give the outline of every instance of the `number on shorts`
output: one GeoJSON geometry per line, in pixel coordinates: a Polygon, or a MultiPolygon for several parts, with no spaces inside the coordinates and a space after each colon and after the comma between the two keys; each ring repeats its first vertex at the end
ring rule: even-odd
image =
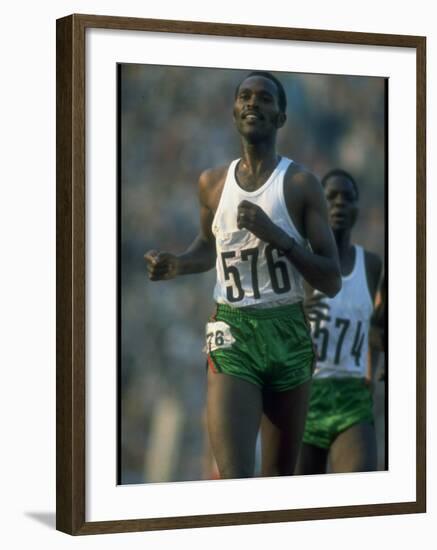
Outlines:
{"type": "Polygon", "coordinates": [[[223,346],[225,342],[224,333],[222,330],[217,330],[214,332],[209,332],[206,334],[207,346],[207,350],[211,351],[211,350],[214,344],[215,348],[222,346],[223,346]]]}

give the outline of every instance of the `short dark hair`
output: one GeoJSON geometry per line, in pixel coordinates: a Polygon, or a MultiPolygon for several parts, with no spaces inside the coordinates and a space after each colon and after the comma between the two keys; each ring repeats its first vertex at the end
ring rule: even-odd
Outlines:
{"type": "Polygon", "coordinates": [[[326,187],[328,180],[334,177],[342,177],[349,180],[352,184],[355,190],[356,200],[360,199],[359,198],[359,189],[357,184],[355,180],[350,173],[342,169],[336,169],[331,170],[325,174],[321,181],[322,187],[326,187]]]}
{"type": "Polygon", "coordinates": [[[241,85],[246,79],[257,76],[262,77],[268,79],[274,83],[277,89],[278,95],[278,104],[281,112],[285,113],[287,108],[287,99],[286,95],[285,90],[282,84],[274,75],[269,72],[265,71],[252,71],[240,81],[235,90],[235,98],[237,97],[239,89],[241,85]]]}

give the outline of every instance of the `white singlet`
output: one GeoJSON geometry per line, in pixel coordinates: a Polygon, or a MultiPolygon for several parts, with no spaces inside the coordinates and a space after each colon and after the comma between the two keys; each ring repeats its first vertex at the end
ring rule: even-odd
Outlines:
{"type": "Polygon", "coordinates": [[[355,258],[353,270],[349,275],[342,277],[342,287],[339,293],[333,298],[326,298],[322,301],[328,304],[330,308],[326,314],[329,318],[328,322],[323,320],[311,323],[312,338],[317,348],[317,362],[313,377],[318,379],[330,377],[365,377],[366,373],[368,348],[368,335],[373,306],[367,282],[364,254],[362,247],[355,245],[355,258]]]}
{"type": "Polygon", "coordinates": [[[239,159],[232,161],[229,167],[219,204],[211,227],[216,239],[217,258],[216,267],[217,277],[214,293],[214,299],[217,303],[230,305],[234,307],[274,307],[302,301],[304,296],[301,276],[282,252],[257,237],[246,229],[237,229],[237,208],[241,201],[246,200],[261,207],[271,220],[301,245],[306,247],[306,242],[296,229],[289,215],[284,198],[284,176],[292,161],[283,156],[266,182],[258,189],[251,192],[243,190],[236,181],[235,172],[239,159]]]}

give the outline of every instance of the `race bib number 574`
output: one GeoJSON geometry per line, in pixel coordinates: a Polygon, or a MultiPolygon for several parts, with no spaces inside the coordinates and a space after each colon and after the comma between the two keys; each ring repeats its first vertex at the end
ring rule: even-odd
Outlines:
{"type": "Polygon", "coordinates": [[[222,321],[216,321],[207,323],[206,328],[206,344],[204,350],[207,354],[218,349],[230,348],[235,341],[235,339],[232,335],[230,327],[228,324],[222,321]]]}

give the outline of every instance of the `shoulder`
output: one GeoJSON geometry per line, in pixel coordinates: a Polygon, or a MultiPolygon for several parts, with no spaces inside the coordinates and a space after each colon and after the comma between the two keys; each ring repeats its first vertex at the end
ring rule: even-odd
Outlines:
{"type": "Polygon", "coordinates": [[[291,187],[304,193],[308,194],[315,190],[321,191],[321,185],[317,177],[308,169],[304,166],[293,161],[290,165],[285,176],[285,185],[289,188],[291,187]]]}
{"type": "Polygon", "coordinates": [[[207,169],[200,174],[198,185],[199,196],[202,203],[207,204],[211,203],[211,198],[217,195],[217,193],[221,193],[226,177],[229,166],[229,164],[221,166],[207,169]]]}
{"type": "Polygon", "coordinates": [[[377,274],[379,278],[382,270],[382,262],[380,257],[375,253],[371,252],[367,250],[364,250],[364,255],[366,267],[367,268],[373,273],[377,274]]]}
{"type": "Polygon", "coordinates": [[[225,179],[228,171],[229,165],[223,165],[223,166],[212,168],[207,169],[202,172],[199,177],[199,189],[205,191],[212,188],[218,184],[225,179]]]}
{"type": "Polygon", "coordinates": [[[308,169],[304,166],[295,162],[292,162],[288,169],[284,179],[284,190],[286,197],[291,195],[295,201],[297,197],[306,202],[314,203],[320,200],[324,197],[322,186],[318,178],[308,169]]]}
{"type": "Polygon", "coordinates": [[[320,185],[317,178],[308,168],[303,165],[293,161],[288,168],[285,178],[287,182],[297,186],[304,186],[318,184],[320,185]]]}
{"type": "Polygon", "coordinates": [[[375,253],[363,249],[364,253],[364,259],[367,278],[370,290],[373,298],[375,297],[376,292],[381,275],[382,271],[382,262],[380,257],[375,253]]]}
{"type": "Polygon", "coordinates": [[[212,185],[221,179],[226,176],[229,166],[229,164],[207,169],[202,172],[199,177],[199,185],[208,187],[212,185]]]}

